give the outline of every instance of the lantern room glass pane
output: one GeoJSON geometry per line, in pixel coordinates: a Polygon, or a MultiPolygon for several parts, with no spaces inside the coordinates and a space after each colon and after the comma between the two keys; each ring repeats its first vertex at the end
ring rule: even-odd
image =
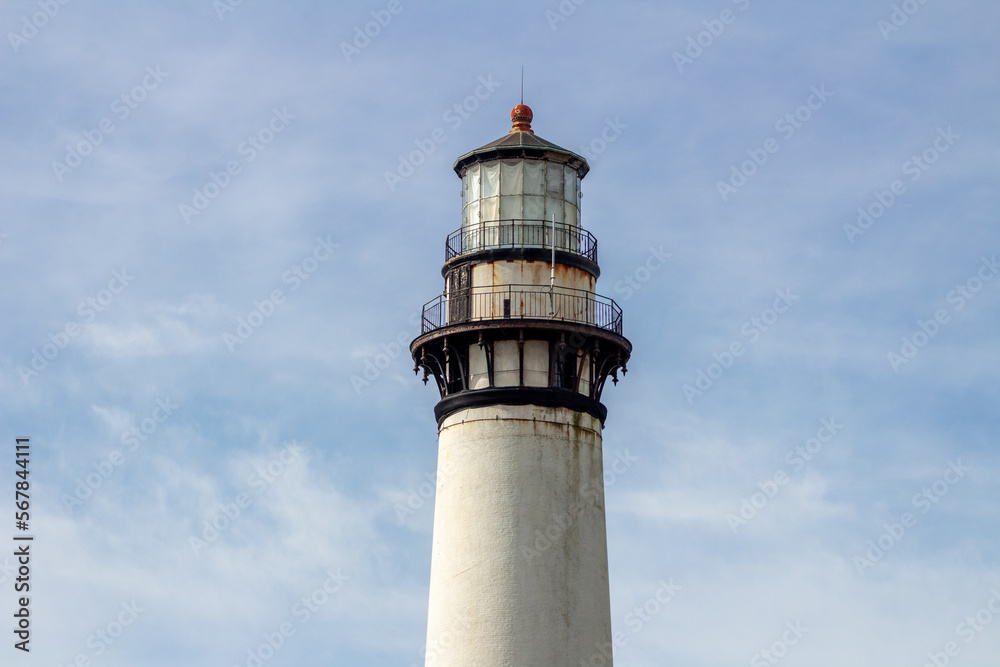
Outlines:
{"type": "Polygon", "coordinates": [[[523,197],[508,195],[500,197],[500,219],[505,220],[518,220],[522,218],[522,205],[523,197]]]}
{"type": "Polygon", "coordinates": [[[568,202],[575,204],[577,199],[577,188],[578,176],[576,170],[570,167],[565,167],[565,182],[564,199],[568,202]]]}
{"type": "Polygon", "coordinates": [[[564,194],[564,169],[563,165],[554,163],[548,163],[546,171],[546,195],[550,197],[556,197],[563,198],[564,194]]]}
{"type": "Polygon", "coordinates": [[[468,198],[469,204],[480,197],[480,165],[477,163],[469,167],[467,174],[469,178],[468,198]]]}
{"type": "Polygon", "coordinates": [[[500,195],[521,195],[523,192],[523,160],[502,160],[501,165],[500,195]]]}
{"type": "Polygon", "coordinates": [[[471,201],[467,209],[466,225],[474,225],[478,223],[480,219],[479,212],[480,214],[480,200],[471,201]]]}
{"type": "Polygon", "coordinates": [[[556,223],[561,223],[564,219],[564,206],[565,202],[560,198],[558,199],[549,197],[545,197],[545,203],[546,209],[544,218],[547,223],[554,219],[556,223]]]}
{"type": "Polygon", "coordinates": [[[532,196],[526,195],[523,199],[523,218],[527,220],[543,220],[545,215],[544,206],[544,198],[539,196],[532,196]]]}
{"type": "Polygon", "coordinates": [[[499,220],[499,197],[486,197],[481,200],[480,219],[483,221],[494,221],[499,220]]]}
{"type": "Polygon", "coordinates": [[[496,197],[499,193],[500,167],[498,160],[490,163],[485,163],[481,165],[482,183],[482,197],[496,197]]]}
{"type": "Polygon", "coordinates": [[[564,208],[565,212],[564,220],[567,224],[574,225],[578,225],[577,209],[575,205],[568,202],[565,202],[564,208]]]}
{"type": "Polygon", "coordinates": [[[534,195],[543,195],[545,192],[545,163],[537,160],[528,160],[523,162],[523,171],[524,193],[534,195]]]}

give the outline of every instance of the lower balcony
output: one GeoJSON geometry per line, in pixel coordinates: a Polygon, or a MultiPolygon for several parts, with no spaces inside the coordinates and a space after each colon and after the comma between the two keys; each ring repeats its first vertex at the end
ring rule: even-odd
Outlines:
{"type": "Polygon", "coordinates": [[[423,306],[421,335],[445,327],[480,321],[505,320],[540,320],[552,322],[567,322],[592,326],[622,336],[622,310],[613,300],[588,291],[562,287],[551,288],[535,285],[501,285],[468,288],[436,297],[423,306]]]}

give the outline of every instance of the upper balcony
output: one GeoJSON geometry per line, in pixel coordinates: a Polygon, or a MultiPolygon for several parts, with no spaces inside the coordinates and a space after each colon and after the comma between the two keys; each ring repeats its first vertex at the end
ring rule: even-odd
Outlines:
{"type": "Polygon", "coordinates": [[[551,250],[554,242],[556,251],[577,255],[593,263],[597,267],[597,240],[592,234],[575,225],[558,222],[554,223],[541,220],[511,219],[507,220],[484,221],[464,226],[450,234],[446,241],[445,263],[462,256],[487,251],[509,249],[534,250],[551,250]]]}

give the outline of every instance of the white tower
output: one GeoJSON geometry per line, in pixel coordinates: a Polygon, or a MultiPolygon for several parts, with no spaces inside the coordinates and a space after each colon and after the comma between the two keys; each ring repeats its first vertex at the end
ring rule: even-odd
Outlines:
{"type": "Polygon", "coordinates": [[[532,111],[522,103],[512,110],[513,129],[506,136],[460,157],[453,166],[462,182],[462,226],[447,237],[444,267],[445,293],[424,305],[421,335],[410,344],[417,371],[435,379],[442,398],[434,409],[439,427],[437,490],[434,519],[426,666],[431,667],[578,667],[582,664],[610,665],[611,630],[602,459],[602,428],[608,410],[599,402],[606,379],[625,372],[632,345],[622,336],[622,312],[615,302],[593,292],[599,273],[596,239],[580,227],[580,182],[590,169],[585,158],[537,137],[531,129],[532,111]]]}

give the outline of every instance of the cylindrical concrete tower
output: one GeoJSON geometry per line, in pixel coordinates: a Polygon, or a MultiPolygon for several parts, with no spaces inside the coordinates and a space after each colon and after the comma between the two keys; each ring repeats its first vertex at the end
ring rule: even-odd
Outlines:
{"type": "Polygon", "coordinates": [[[462,225],[445,241],[444,293],[424,306],[421,335],[410,344],[417,371],[435,379],[442,398],[434,410],[440,430],[426,657],[427,667],[579,667],[582,663],[610,665],[611,630],[602,459],[602,429],[607,411],[600,401],[606,379],[625,372],[632,345],[622,336],[622,312],[615,302],[593,292],[599,273],[596,239],[580,226],[580,182],[590,168],[583,157],[537,137],[531,128],[532,111],[521,103],[512,112],[513,129],[506,136],[460,157],[453,166],[462,182],[462,225]]]}

